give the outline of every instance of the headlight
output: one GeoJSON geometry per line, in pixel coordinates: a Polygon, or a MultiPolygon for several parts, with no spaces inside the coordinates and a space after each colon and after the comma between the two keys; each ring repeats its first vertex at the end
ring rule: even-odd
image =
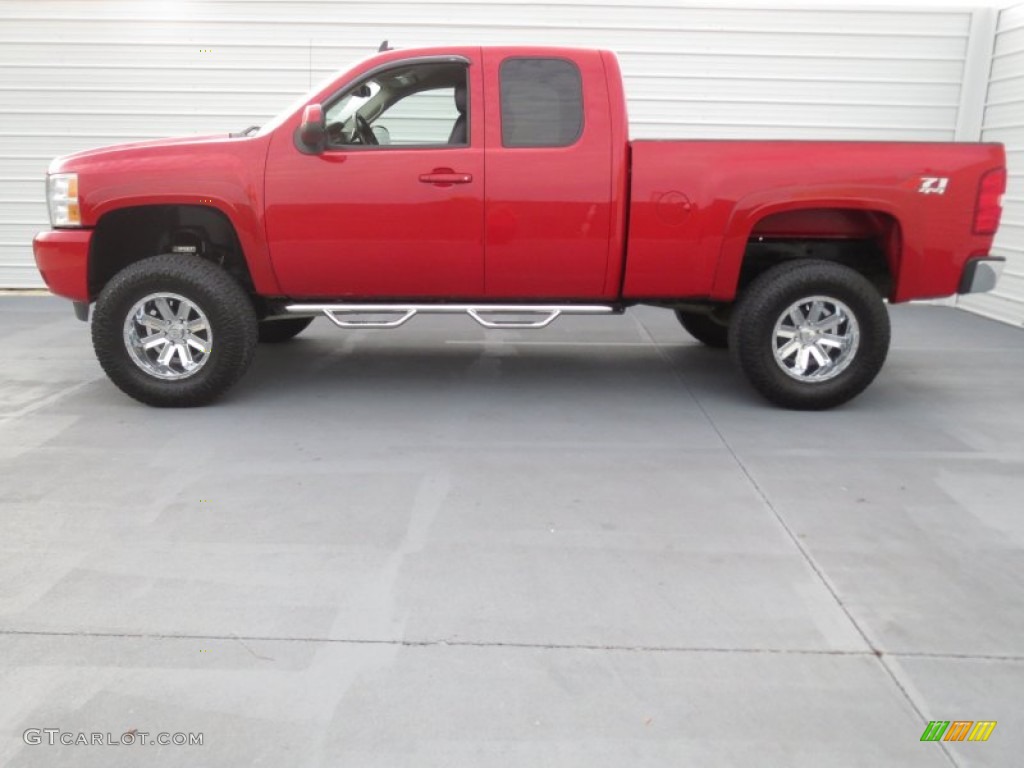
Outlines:
{"type": "Polygon", "coordinates": [[[48,176],[47,185],[47,200],[51,227],[81,227],[81,217],[78,196],[78,181],[77,174],[54,174],[48,176]]]}

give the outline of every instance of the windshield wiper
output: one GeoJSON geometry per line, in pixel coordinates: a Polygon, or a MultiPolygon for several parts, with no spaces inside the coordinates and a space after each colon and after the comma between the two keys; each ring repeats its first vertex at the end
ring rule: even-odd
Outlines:
{"type": "Polygon", "coordinates": [[[229,133],[229,137],[234,138],[244,137],[248,136],[252,133],[259,130],[260,126],[256,125],[252,125],[241,131],[229,133]]]}

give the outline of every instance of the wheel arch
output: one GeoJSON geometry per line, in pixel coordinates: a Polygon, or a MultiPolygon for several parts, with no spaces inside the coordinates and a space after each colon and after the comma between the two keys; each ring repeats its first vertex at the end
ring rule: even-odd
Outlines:
{"type": "Polygon", "coordinates": [[[863,199],[825,198],[782,201],[754,206],[734,215],[727,228],[712,288],[712,297],[719,300],[735,298],[739,291],[766,268],[786,260],[804,258],[838,262],[854,268],[869,278],[885,298],[895,297],[903,264],[903,226],[897,213],[884,201],[863,199]]]}
{"type": "Polygon", "coordinates": [[[160,204],[130,205],[112,209],[104,213],[97,222],[90,244],[88,271],[89,298],[94,299],[113,276],[129,265],[149,257],[167,253],[177,253],[183,258],[198,256],[220,265],[250,294],[255,293],[254,283],[238,231],[228,214],[213,204],[160,204]]]}

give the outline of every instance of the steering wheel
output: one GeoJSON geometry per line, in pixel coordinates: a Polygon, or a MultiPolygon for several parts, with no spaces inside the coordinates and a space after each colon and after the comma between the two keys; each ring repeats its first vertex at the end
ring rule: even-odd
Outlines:
{"type": "Polygon", "coordinates": [[[378,145],[379,143],[368,121],[357,112],[354,115],[354,133],[363,145],[378,145]]]}

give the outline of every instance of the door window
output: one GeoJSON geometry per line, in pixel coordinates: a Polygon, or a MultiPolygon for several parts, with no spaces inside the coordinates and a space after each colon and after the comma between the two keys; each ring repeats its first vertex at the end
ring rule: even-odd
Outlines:
{"type": "Polygon", "coordinates": [[[509,148],[538,147],[565,147],[574,144],[581,136],[583,125],[582,79],[577,65],[569,60],[545,58],[510,58],[501,63],[500,74],[502,145],[509,148]]]}
{"type": "Polygon", "coordinates": [[[361,146],[408,148],[433,148],[449,146],[469,146],[469,101],[467,93],[467,67],[460,63],[443,62],[400,66],[376,75],[356,85],[326,107],[326,122],[329,148],[361,146]]]}

